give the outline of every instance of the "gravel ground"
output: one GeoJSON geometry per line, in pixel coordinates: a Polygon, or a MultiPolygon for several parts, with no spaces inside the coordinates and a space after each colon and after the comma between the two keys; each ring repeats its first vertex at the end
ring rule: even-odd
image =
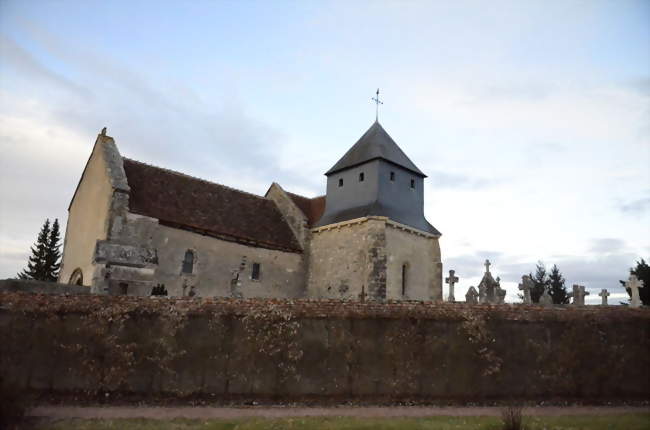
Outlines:
{"type": "MultiPolygon", "coordinates": [[[[144,406],[128,407],[117,406],[99,407],[49,406],[39,406],[32,409],[28,415],[35,417],[61,419],[65,418],[100,419],[133,418],[164,419],[182,418],[195,419],[277,418],[294,417],[348,417],[381,418],[443,416],[500,416],[502,407],[441,407],[419,406],[371,407],[274,407],[264,406],[242,407],[153,407],[144,406]]],[[[591,407],[587,406],[561,407],[524,407],[524,414],[530,416],[602,415],[637,413],[650,413],[650,407],[615,406],[609,407],[591,407]]]]}

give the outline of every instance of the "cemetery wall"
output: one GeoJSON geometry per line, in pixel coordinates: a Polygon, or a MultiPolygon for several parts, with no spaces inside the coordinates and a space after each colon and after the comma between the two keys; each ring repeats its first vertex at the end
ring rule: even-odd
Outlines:
{"type": "Polygon", "coordinates": [[[146,396],[197,396],[211,399],[250,398],[284,400],[298,399],[345,400],[423,400],[461,402],[518,399],[578,400],[588,402],[650,398],[650,310],[616,306],[560,307],[545,308],[525,305],[477,305],[411,302],[393,303],[293,300],[177,299],[118,296],[61,296],[0,292],[0,377],[18,386],[55,394],[84,393],[88,395],[131,394],[146,396]]]}

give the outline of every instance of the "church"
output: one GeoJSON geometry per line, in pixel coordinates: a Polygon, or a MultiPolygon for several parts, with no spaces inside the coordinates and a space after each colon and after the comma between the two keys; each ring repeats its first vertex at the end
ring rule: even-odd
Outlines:
{"type": "Polygon", "coordinates": [[[424,175],[376,120],[354,145],[324,174],[327,178],[326,195],[313,198],[296,195],[274,182],[263,197],[174,171],[122,157],[113,138],[107,135],[105,127],[99,134],[70,203],[59,282],[86,286],[95,294],[148,296],[160,290],[173,297],[295,298],[361,300],[442,300],[442,267],[439,243],[440,232],[425,219],[423,208],[424,175]]]}

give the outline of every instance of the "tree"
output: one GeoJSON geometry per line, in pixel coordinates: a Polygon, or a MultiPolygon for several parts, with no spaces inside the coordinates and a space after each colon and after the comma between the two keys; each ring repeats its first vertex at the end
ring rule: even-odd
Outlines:
{"type": "Polygon", "coordinates": [[[38,235],[36,243],[31,248],[32,255],[28,258],[27,268],[17,275],[21,279],[30,279],[53,282],[57,281],[60,265],[60,232],[58,219],[56,219],[50,228],[50,219],[46,219],[38,235]]]}
{"type": "Polygon", "coordinates": [[[549,282],[544,264],[541,261],[536,264],[536,271],[535,275],[529,274],[534,284],[530,292],[531,296],[532,303],[538,303],[540,298],[547,287],[548,289],[549,282]]]}
{"type": "MultiPolygon", "coordinates": [[[[643,305],[650,306],[650,265],[647,264],[643,258],[641,260],[636,262],[636,267],[630,269],[630,274],[636,275],[639,280],[643,281],[644,287],[639,289],[639,296],[643,305]]],[[[631,290],[625,286],[625,281],[621,280],[620,282],[625,288],[628,294],[631,298],[631,290]]]]}
{"type": "Polygon", "coordinates": [[[553,304],[569,304],[569,296],[566,289],[565,284],[565,280],[556,265],[554,265],[549,275],[549,293],[552,298],[553,304]]]}

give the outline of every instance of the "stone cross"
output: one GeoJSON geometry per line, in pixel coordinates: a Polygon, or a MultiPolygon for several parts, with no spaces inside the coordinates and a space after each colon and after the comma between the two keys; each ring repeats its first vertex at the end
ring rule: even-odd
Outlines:
{"type": "Polygon", "coordinates": [[[585,286],[574,284],[573,287],[573,293],[572,291],[571,295],[573,298],[573,305],[578,305],[580,306],[585,305],[585,296],[591,294],[587,291],[585,291],[585,286]]]}
{"type": "Polygon", "coordinates": [[[544,291],[539,300],[539,304],[543,306],[549,306],[553,304],[552,298],[549,293],[547,289],[544,289],[544,291]]]}
{"type": "Polygon", "coordinates": [[[523,303],[526,304],[530,304],[532,303],[530,291],[532,287],[531,282],[532,284],[530,277],[527,275],[523,275],[522,277],[522,281],[523,282],[518,285],[518,289],[523,291],[523,303]]]}
{"type": "Polygon", "coordinates": [[[637,307],[641,306],[641,303],[638,289],[644,287],[644,282],[638,279],[636,275],[632,274],[629,278],[629,280],[625,283],[625,287],[630,289],[631,293],[631,297],[630,306],[633,307],[637,307]]]}
{"type": "Polygon", "coordinates": [[[602,289],[600,293],[598,294],[602,299],[601,305],[608,305],[608,296],[611,294],[606,290],[608,289],[602,289]]]}
{"type": "Polygon", "coordinates": [[[362,285],[362,290],[360,294],[359,293],[359,298],[361,302],[365,302],[366,297],[367,299],[367,294],[365,292],[365,285],[362,285]]]}
{"type": "Polygon", "coordinates": [[[445,283],[449,284],[449,290],[448,301],[451,302],[455,302],[454,289],[454,284],[458,282],[459,278],[455,276],[455,270],[449,270],[449,275],[450,276],[445,279],[445,283]]]}
{"type": "Polygon", "coordinates": [[[488,258],[485,262],[484,265],[486,269],[486,273],[490,273],[489,267],[490,269],[491,264],[488,258]]]}
{"type": "Polygon", "coordinates": [[[479,295],[474,286],[470,286],[465,296],[466,299],[466,303],[471,304],[477,304],[477,300],[478,296],[479,295]]]}

